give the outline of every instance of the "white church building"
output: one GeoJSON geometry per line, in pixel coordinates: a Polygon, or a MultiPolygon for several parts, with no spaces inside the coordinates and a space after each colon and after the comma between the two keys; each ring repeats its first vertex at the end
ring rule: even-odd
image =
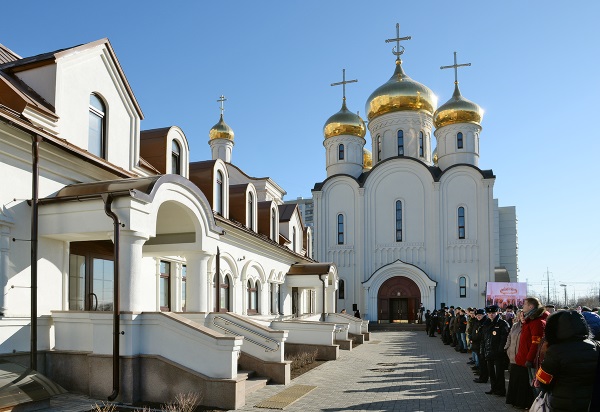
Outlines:
{"type": "Polygon", "coordinates": [[[382,322],[415,321],[420,304],[430,310],[445,305],[484,307],[486,281],[517,281],[517,244],[515,207],[499,208],[493,192],[496,177],[492,171],[479,169],[483,110],[476,104],[463,97],[458,87],[456,71],[460,64],[454,63],[455,77],[454,93],[450,100],[438,107],[434,93],[426,86],[410,78],[405,72],[401,56],[404,49],[398,32],[394,53],[397,57],[392,77],[369,96],[366,103],[369,137],[363,119],[346,107],[345,84],[354,81],[343,80],[344,96],[341,110],[328,119],[324,127],[324,139],[327,179],[314,185],[314,246],[316,259],[335,262],[340,280],[337,301],[338,308],[359,309],[365,319],[382,322]]]}
{"type": "Polygon", "coordinates": [[[201,391],[205,405],[231,409],[244,405],[250,369],[282,385],[290,382],[290,363],[284,359],[288,352],[308,346],[318,349],[320,358],[335,359],[340,349],[351,347],[350,333],[368,339],[367,322],[334,312],[338,280],[336,265],[312,260],[311,231],[304,226],[296,205],[283,205],[284,190],[271,178],[253,178],[231,163],[235,134],[222,118],[208,133],[212,159],[191,163],[187,137],[178,126],[142,131],[143,114],[108,39],[25,58],[0,45],[0,269],[0,358],[32,366],[69,390],[111,400],[167,402],[180,393],[201,391]]]}

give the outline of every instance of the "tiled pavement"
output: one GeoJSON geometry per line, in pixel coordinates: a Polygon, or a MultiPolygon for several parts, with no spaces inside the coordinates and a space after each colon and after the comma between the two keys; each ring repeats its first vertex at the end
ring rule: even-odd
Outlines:
{"type": "MultiPolygon", "coordinates": [[[[470,356],[456,352],[452,347],[443,345],[440,339],[428,337],[424,331],[400,331],[396,332],[372,332],[371,341],[359,346],[350,352],[342,351],[338,360],[325,363],[295,379],[291,384],[313,385],[317,388],[286,408],[285,411],[428,411],[443,412],[486,411],[517,411],[513,407],[505,404],[505,398],[485,394],[491,385],[473,382],[474,375],[466,363],[470,356]]],[[[249,395],[241,411],[267,412],[272,409],[255,408],[254,405],[284,389],[282,385],[270,385],[249,395]]]]}
{"type": "MultiPolygon", "coordinates": [[[[325,411],[329,412],[344,411],[433,411],[438,412],[491,411],[517,411],[505,403],[505,399],[494,395],[485,395],[485,391],[489,390],[489,384],[473,383],[474,376],[466,363],[469,355],[459,353],[449,346],[444,346],[439,338],[430,338],[422,331],[399,331],[394,332],[372,332],[371,341],[359,346],[350,352],[340,350],[340,358],[336,361],[327,362],[293,380],[291,385],[312,385],[318,387],[288,407],[283,411],[325,411]]],[[[285,389],[283,385],[269,385],[247,396],[246,405],[238,411],[268,412],[275,409],[254,408],[255,405],[285,389]]],[[[69,396],[52,400],[52,407],[46,412],[81,412],[89,408],[90,402],[87,398],[69,396]]]]}

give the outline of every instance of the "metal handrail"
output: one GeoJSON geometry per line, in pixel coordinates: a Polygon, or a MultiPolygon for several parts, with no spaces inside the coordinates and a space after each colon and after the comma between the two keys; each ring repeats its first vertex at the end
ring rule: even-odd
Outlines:
{"type": "Polygon", "coordinates": [[[276,340],[261,334],[251,329],[247,328],[242,325],[220,316],[213,316],[213,325],[216,327],[232,334],[238,334],[238,332],[229,329],[222,325],[217,324],[217,319],[220,319],[229,324],[232,324],[239,328],[263,338],[267,341],[274,342],[277,347],[276,349],[271,348],[268,346],[260,342],[258,342],[244,335],[245,340],[246,340],[264,348],[266,352],[279,350],[280,345],[278,341],[276,340]]]}

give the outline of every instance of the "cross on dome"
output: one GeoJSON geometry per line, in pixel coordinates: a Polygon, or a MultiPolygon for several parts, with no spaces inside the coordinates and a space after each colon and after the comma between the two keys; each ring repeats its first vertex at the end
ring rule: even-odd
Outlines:
{"type": "Polygon", "coordinates": [[[409,40],[410,40],[412,36],[400,37],[399,23],[397,23],[396,26],[396,38],[388,39],[385,40],[386,43],[395,42],[396,42],[396,46],[393,48],[392,52],[397,58],[397,60],[400,60],[400,56],[404,53],[404,47],[400,45],[400,41],[409,40]]]}
{"type": "Polygon", "coordinates": [[[343,69],[343,81],[341,82],[332,83],[331,86],[343,85],[343,101],[347,100],[346,99],[345,88],[346,84],[351,83],[358,82],[358,80],[357,79],[351,80],[346,81],[345,76],[345,69],[343,69]]]}
{"type": "Polygon", "coordinates": [[[226,101],[227,100],[224,95],[221,95],[219,99],[216,101],[220,103],[220,106],[221,116],[223,116],[224,110],[224,101],[226,101]]]}
{"type": "Polygon", "coordinates": [[[461,67],[471,66],[471,63],[459,64],[457,64],[457,53],[455,50],[454,55],[454,65],[445,66],[441,66],[440,69],[445,69],[452,68],[454,69],[455,77],[455,84],[458,85],[457,74],[457,70],[460,66],[461,67]]]}

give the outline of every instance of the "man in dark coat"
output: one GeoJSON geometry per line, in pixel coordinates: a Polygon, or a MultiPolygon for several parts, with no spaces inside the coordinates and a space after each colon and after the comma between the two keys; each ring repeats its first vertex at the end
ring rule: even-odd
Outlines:
{"type": "Polygon", "coordinates": [[[490,390],[485,394],[494,394],[502,397],[506,396],[506,391],[504,374],[506,359],[504,350],[509,332],[509,328],[508,323],[499,315],[499,308],[496,304],[486,307],[486,313],[488,318],[491,322],[489,326],[485,329],[483,338],[484,350],[491,386],[490,390]]]}
{"type": "Polygon", "coordinates": [[[429,334],[429,330],[431,326],[431,314],[429,309],[428,309],[425,314],[425,323],[426,327],[425,330],[426,334],[429,334]]]}
{"type": "Polygon", "coordinates": [[[485,315],[485,311],[482,309],[477,309],[475,313],[476,318],[471,339],[472,345],[472,352],[476,354],[476,372],[480,376],[473,381],[479,383],[488,383],[488,372],[483,345],[483,340],[484,332],[491,322],[485,315]]]}
{"type": "Polygon", "coordinates": [[[439,311],[435,310],[431,313],[429,320],[430,321],[429,334],[430,337],[436,337],[435,333],[438,326],[438,312],[439,311]]]}

